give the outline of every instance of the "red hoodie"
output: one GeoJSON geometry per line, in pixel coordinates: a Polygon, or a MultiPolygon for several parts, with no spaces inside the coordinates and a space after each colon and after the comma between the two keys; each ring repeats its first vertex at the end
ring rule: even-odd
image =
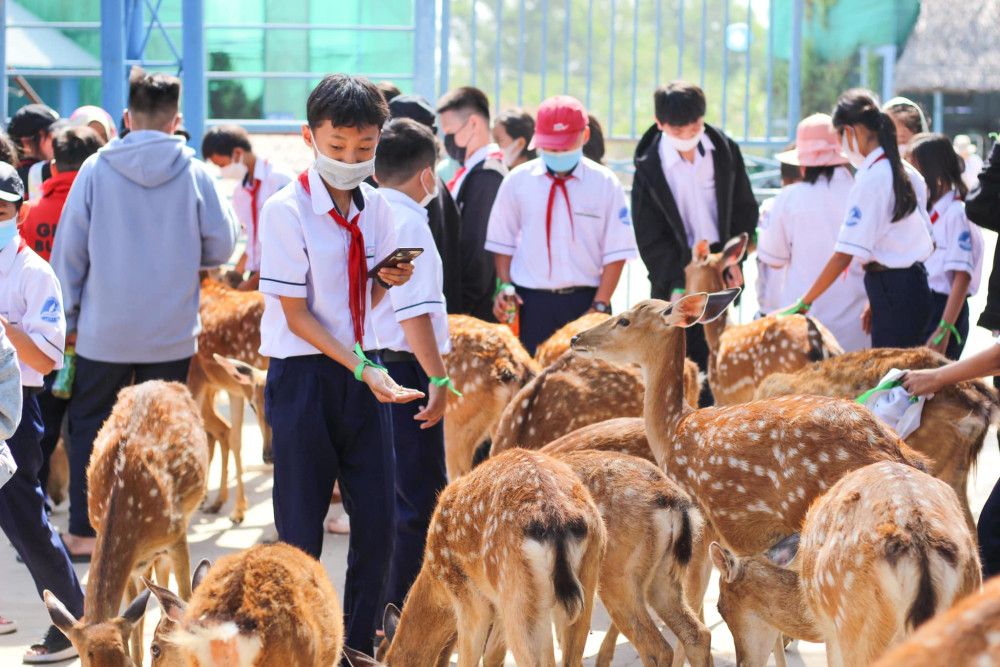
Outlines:
{"type": "Polygon", "coordinates": [[[19,229],[20,235],[29,247],[45,260],[49,262],[56,230],[68,194],[78,172],[70,172],[54,174],[42,184],[42,194],[39,199],[31,201],[31,206],[26,219],[19,229]]]}

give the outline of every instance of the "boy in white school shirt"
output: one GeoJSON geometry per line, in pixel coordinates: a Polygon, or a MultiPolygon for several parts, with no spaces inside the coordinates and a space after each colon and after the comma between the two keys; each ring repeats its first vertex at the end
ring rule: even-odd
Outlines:
{"type": "Polygon", "coordinates": [[[375,149],[389,112],[381,92],[366,78],[335,74],[326,76],[309,96],[303,138],[317,157],[309,169],[266,203],[261,220],[263,250],[260,287],[266,298],[261,327],[261,353],[271,357],[265,393],[265,414],[273,429],[274,482],[273,499],[278,538],[319,558],[322,549],[323,527],[335,481],[339,481],[351,528],[344,601],[347,646],[370,655],[381,616],[393,545],[394,506],[394,464],[391,418],[386,402],[411,402],[424,394],[398,386],[377,363],[377,342],[370,313],[391,286],[404,284],[413,272],[412,263],[380,270],[375,281],[367,278],[368,270],[397,247],[391,209],[383,196],[362,181],[373,173],[375,149]]]}
{"type": "MultiPolygon", "coordinates": [[[[532,356],[537,346],[564,325],[588,312],[611,313],[610,300],[626,262],[638,256],[630,214],[621,184],[610,170],[582,156],[582,147],[590,137],[588,116],[581,102],[569,96],[561,95],[547,99],[538,107],[535,133],[530,146],[539,148],[542,156],[515,169],[501,185],[489,222],[486,249],[494,253],[497,274],[502,286],[514,284],[520,311],[520,339],[532,356]]],[[[502,289],[494,301],[494,315],[501,320],[508,305],[502,289]]]]}
{"type": "Polygon", "coordinates": [[[209,128],[202,141],[202,157],[219,167],[223,178],[238,180],[239,184],[233,192],[231,204],[247,235],[246,248],[235,269],[241,274],[248,271],[251,275],[237,287],[241,290],[255,290],[259,287],[261,251],[259,216],[267,200],[295,178],[294,174],[283,164],[255,155],[246,130],[236,125],[223,125],[209,128]]]}
{"type": "Polygon", "coordinates": [[[406,285],[392,290],[374,310],[373,321],[382,351],[382,359],[391,376],[400,383],[427,393],[429,402],[391,406],[396,464],[396,537],[386,601],[401,606],[422,564],[428,526],[439,494],[448,483],[445,462],[443,418],[448,391],[458,391],[452,387],[441,355],[450,351],[447,311],[443,291],[443,267],[429,226],[426,206],[438,193],[434,167],[437,157],[435,138],[429,129],[412,119],[399,118],[383,127],[375,167],[380,192],[392,208],[398,246],[424,248],[423,254],[414,260],[415,275],[406,285]]]}

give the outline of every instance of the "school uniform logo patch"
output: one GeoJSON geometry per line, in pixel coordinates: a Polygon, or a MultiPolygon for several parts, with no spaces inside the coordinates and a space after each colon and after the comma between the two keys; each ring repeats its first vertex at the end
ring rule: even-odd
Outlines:
{"type": "Polygon", "coordinates": [[[961,249],[968,252],[972,250],[972,246],[971,233],[968,231],[966,231],[961,233],[958,239],[958,244],[961,249]]]}
{"type": "Polygon", "coordinates": [[[41,319],[47,322],[54,323],[58,322],[61,317],[61,309],[58,300],[54,297],[49,297],[44,303],[40,315],[41,319]]]}
{"type": "Polygon", "coordinates": [[[623,206],[619,212],[619,218],[621,223],[626,226],[631,226],[631,219],[629,213],[628,208],[623,206]]]}
{"type": "Polygon", "coordinates": [[[862,214],[859,207],[853,206],[849,212],[845,225],[849,227],[857,226],[861,221],[862,214]]]}
{"type": "Polygon", "coordinates": [[[375,247],[373,246],[367,246],[366,249],[366,258],[369,259],[373,259],[375,255],[375,247]]]}

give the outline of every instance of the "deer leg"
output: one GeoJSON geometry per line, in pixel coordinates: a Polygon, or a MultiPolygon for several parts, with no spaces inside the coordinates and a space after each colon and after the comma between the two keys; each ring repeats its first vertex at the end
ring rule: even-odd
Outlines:
{"type": "Polygon", "coordinates": [[[155,572],[157,584],[165,588],[169,588],[169,581],[171,570],[171,563],[169,557],[162,555],[156,558],[154,562],[153,568],[155,572]]]}
{"type": "MultiPolygon", "coordinates": [[[[203,405],[202,413],[210,443],[218,442],[221,456],[221,467],[220,484],[215,502],[203,510],[211,514],[218,513],[228,500],[228,475],[230,426],[215,410],[214,403],[210,398],[203,405]]],[[[214,444],[210,444],[210,451],[214,453],[214,444]]]]}
{"type": "Polygon", "coordinates": [[[784,638],[784,634],[779,633],[776,639],[773,652],[776,667],[787,667],[784,649],[785,649],[784,638]]]}
{"type": "Polygon", "coordinates": [[[694,610],[700,620],[704,623],[704,598],[707,592],[712,571],[712,562],[709,556],[709,546],[712,541],[718,541],[719,537],[713,527],[706,521],[700,536],[693,542],[691,559],[686,570],[684,585],[685,598],[690,608],[694,610]]]}
{"type": "MultiPolygon", "coordinates": [[[[573,622],[562,625],[566,629],[560,636],[564,667],[582,667],[583,655],[587,638],[589,634],[595,595],[597,589],[599,569],[603,554],[596,542],[591,541],[587,546],[580,565],[578,576],[583,591],[584,601],[584,607],[579,615],[573,622]]],[[[564,613],[561,608],[557,607],[557,614],[562,617],[564,613]]]]}
{"type": "Polygon", "coordinates": [[[192,582],[190,564],[190,554],[186,534],[182,533],[179,537],[169,548],[169,554],[178,587],[178,593],[182,600],[189,601],[192,593],[192,582]]]}
{"type": "Polygon", "coordinates": [[[507,651],[501,619],[497,618],[494,622],[487,641],[485,653],[483,660],[484,667],[504,667],[507,651]]]}
{"type": "Polygon", "coordinates": [[[600,667],[610,665],[614,657],[619,631],[615,623],[612,621],[600,647],[598,654],[595,661],[595,666],[600,667]]]}
{"type": "MultiPolygon", "coordinates": [[[[673,660],[673,652],[650,616],[646,607],[642,581],[637,581],[635,575],[644,573],[634,573],[621,571],[613,572],[609,568],[601,572],[601,599],[616,627],[635,647],[645,667],[666,666],[673,660]]],[[[614,653],[614,643],[611,643],[606,659],[602,660],[600,653],[595,664],[599,667],[609,667],[614,653]]],[[[601,648],[603,654],[607,642],[607,637],[601,648]]]]}
{"type": "Polygon", "coordinates": [[[672,563],[665,557],[661,562],[649,588],[647,594],[650,603],[660,617],[678,638],[678,642],[693,667],[706,667],[712,664],[711,651],[711,631],[695,615],[686,601],[683,581],[671,575],[670,571],[672,563]]]}
{"type": "Polygon", "coordinates": [[[477,667],[481,661],[493,618],[494,614],[490,605],[475,593],[469,593],[465,598],[458,601],[457,616],[458,626],[461,630],[458,637],[458,667],[477,667]]]}
{"type": "Polygon", "coordinates": [[[242,426],[244,414],[244,398],[237,394],[229,393],[230,405],[230,415],[232,426],[230,433],[230,448],[232,452],[236,471],[236,493],[235,504],[231,519],[234,524],[239,524],[243,522],[247,506],[247,501],[244,488],[241,446],[242,442],[242,426]]]}
{"type": "MultiPolygon", "coordinates": [[[[142,644],[144,623],[144,616],[141,616],[134,625],[129,639],[132,662],[137,665],[142,665],[143,657],[143,648],[142,644]]],[[[130,575],[126,587],[126,607],[138,596],[139,588],[137,580],[134,575],[130,575]]],[[[152,568],[148,568],[146,573],[148,577],[152,568]]]]}

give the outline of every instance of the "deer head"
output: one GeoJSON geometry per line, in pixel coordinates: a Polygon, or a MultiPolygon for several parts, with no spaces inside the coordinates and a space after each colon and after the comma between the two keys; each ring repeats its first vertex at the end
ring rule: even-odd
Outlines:
{"type": "Polygon", "coordinates": [[[708,241],[702,240],[692,249],[692,262],[685,268],[686,290],[689,294],[700,292],[718,292],[730,285],[742,284],[742,274],[736,274],[739,270],[739,263],[745,255],[749,242],[748,234],[744,233],[729,240],[720,253],[710,253],[708,241]]]}
{"type": "Polygon", "coordinates": [[[128,607],[121,617],[89,625],[75,618],[53,593],[45,589],[43,597],[53,624],[67,636],[79,653],[82,667],[134,667],[128,648],[128,642],[134,626],[144,615],[149,596],[149,591],[143,591],[128,607]]]}
{"type": "Polygon", "coordinates": [[[218,354],[213,354],[213,358],[226,372],[230,377],[241,385],[244,395],[255,415],[262,433],[265,451],[270,449],[272,444],[272,430],[265,417],[264,402],[264,390],[267,376],[267,372],[247,363],[235,359],[224,357],[218,354]]]}
{"type": "MultiPolygon", "coordinates": [[[[143,576],[142,580],[148,590],[155,595],[160,605],[162,614],[154,633],[150,648],[153,667],[187,667],[188,662],[176,643],[172,642],[172,637],[187,607],[187,603],[169,589],[157,586],[143,576]]],[[[192,578],[192,592],[194,592],[208,573],[212,563],[204,558],[194,571],[192,578]]]]}

